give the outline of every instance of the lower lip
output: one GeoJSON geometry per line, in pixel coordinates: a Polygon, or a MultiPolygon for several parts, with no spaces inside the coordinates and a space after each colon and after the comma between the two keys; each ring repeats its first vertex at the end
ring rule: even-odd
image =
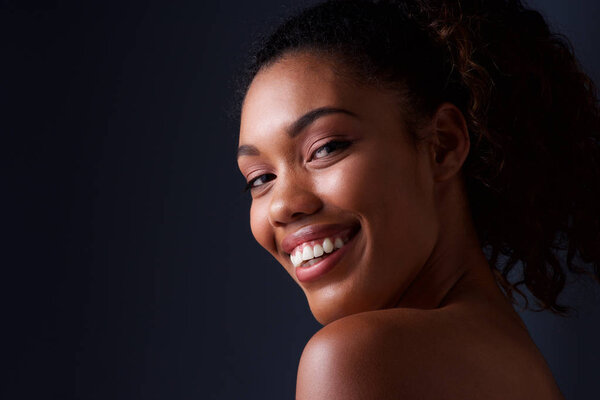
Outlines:
{"type": "Polygon", "coordinates": [[[299,282],[310,282],[314,281],[335,267],[338,262],[344,255],[354,244],[357,234],[355,234],[345,245],[322,260],[308,267],[295,267],[295,273],[299,282]]]}

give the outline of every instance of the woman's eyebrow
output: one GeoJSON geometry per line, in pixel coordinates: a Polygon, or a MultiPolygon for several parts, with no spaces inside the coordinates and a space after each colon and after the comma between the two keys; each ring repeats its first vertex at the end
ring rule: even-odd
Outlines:
{"type": "Polygon", "coordinates": [[[292,138],[296,136],[304,129],[309,125],[319,118],[327,115],[337,113],[341,113],[355,117],[358,117],[353,112],[343,109],[331,107],[321,107],[312,110],[305,114],[294,122],[287,130],[288,135],[292,138]]]}
{"type": "Polygon", "coordinates": [[[260,151],[254,146],[252,145],[242,145],[238,147],[237,152],[237,158],[241,157],[242,156],[256,156],[260,155],[260,151]]]}
{"type": "MultiPolygon", "coordinates": [[[[292,138],[299,134],[308,126],[321,117],[332,114],[341,113],[355,117],[358,116],[354,113],[344,109],[332,107],[319,107],[308,112],[299,118],[286,130],[288,135],[292,138]]],[[[244,156],[256,156],[260,155],[260,151],[253,145],[240,145],[237,150],[237,158],[244,156]]]]}

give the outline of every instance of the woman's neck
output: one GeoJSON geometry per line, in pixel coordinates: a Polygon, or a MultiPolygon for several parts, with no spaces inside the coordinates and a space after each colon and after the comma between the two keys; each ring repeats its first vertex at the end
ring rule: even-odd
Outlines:
{"type": "Polygon", "coordinates": [[[456,300],[457,298],[478,293],[506,301],[493,276],[491,269],[483,252],[472,220],[462,181],[458,180],[437,188],[439,232],[435,245],[428,259],[410,285],[403,292],[395,307],[427,309],[438,308],[456,300]]]}

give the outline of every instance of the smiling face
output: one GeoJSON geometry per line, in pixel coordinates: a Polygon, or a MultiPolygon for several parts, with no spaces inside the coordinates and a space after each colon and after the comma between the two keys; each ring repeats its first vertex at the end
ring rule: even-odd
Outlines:
{"type": "Polygon", "coordinates": [[[258,242],[278,260],[303,290],[315,318],[323,325],[350,314],[395,306],[423,266],[434,248],[439,228],[434,203],[434,186],[428,153],[415,148],[403,119],[398,95],[391,91],[355,84],[335,73],[332,63],[309,53],[287,55],[259,72],[249,87],[242,110],[238,162],[241,171],[249,183],[252,199],[250,215],[252,233],[258,242]]]}

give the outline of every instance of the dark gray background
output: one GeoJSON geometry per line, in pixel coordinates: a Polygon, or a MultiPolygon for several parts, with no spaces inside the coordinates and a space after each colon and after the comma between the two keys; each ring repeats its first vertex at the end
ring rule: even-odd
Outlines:
{"type": "MultiPolygon", "coordinates": [[[[121,2],[0,1],[0,126],[2,231],[0,261],[1,360],[0,397],[8,399],[293,399],[297,363],[305,342],[318,329],[301,291],[282,269],[251,238],[248,221],[249,198],[242,194],[243,180],[235,165],[237,122],[227,116],[234,90],[231,83],[253,35],[289,13],[297,2],[289,0],[218,2],[125,1],[121,2]]],[[[571,287],[566,300],[580,307],[579,318],[562,319],[548,314],[524,313],[524,318],[568,399],[598,398],[600,360],[598,290],[586,283],[571,287]]],[[[599,31],[600,3],[595,1],[532,0],[573,43],[586,70],[600,83],[599,31]]]]}

